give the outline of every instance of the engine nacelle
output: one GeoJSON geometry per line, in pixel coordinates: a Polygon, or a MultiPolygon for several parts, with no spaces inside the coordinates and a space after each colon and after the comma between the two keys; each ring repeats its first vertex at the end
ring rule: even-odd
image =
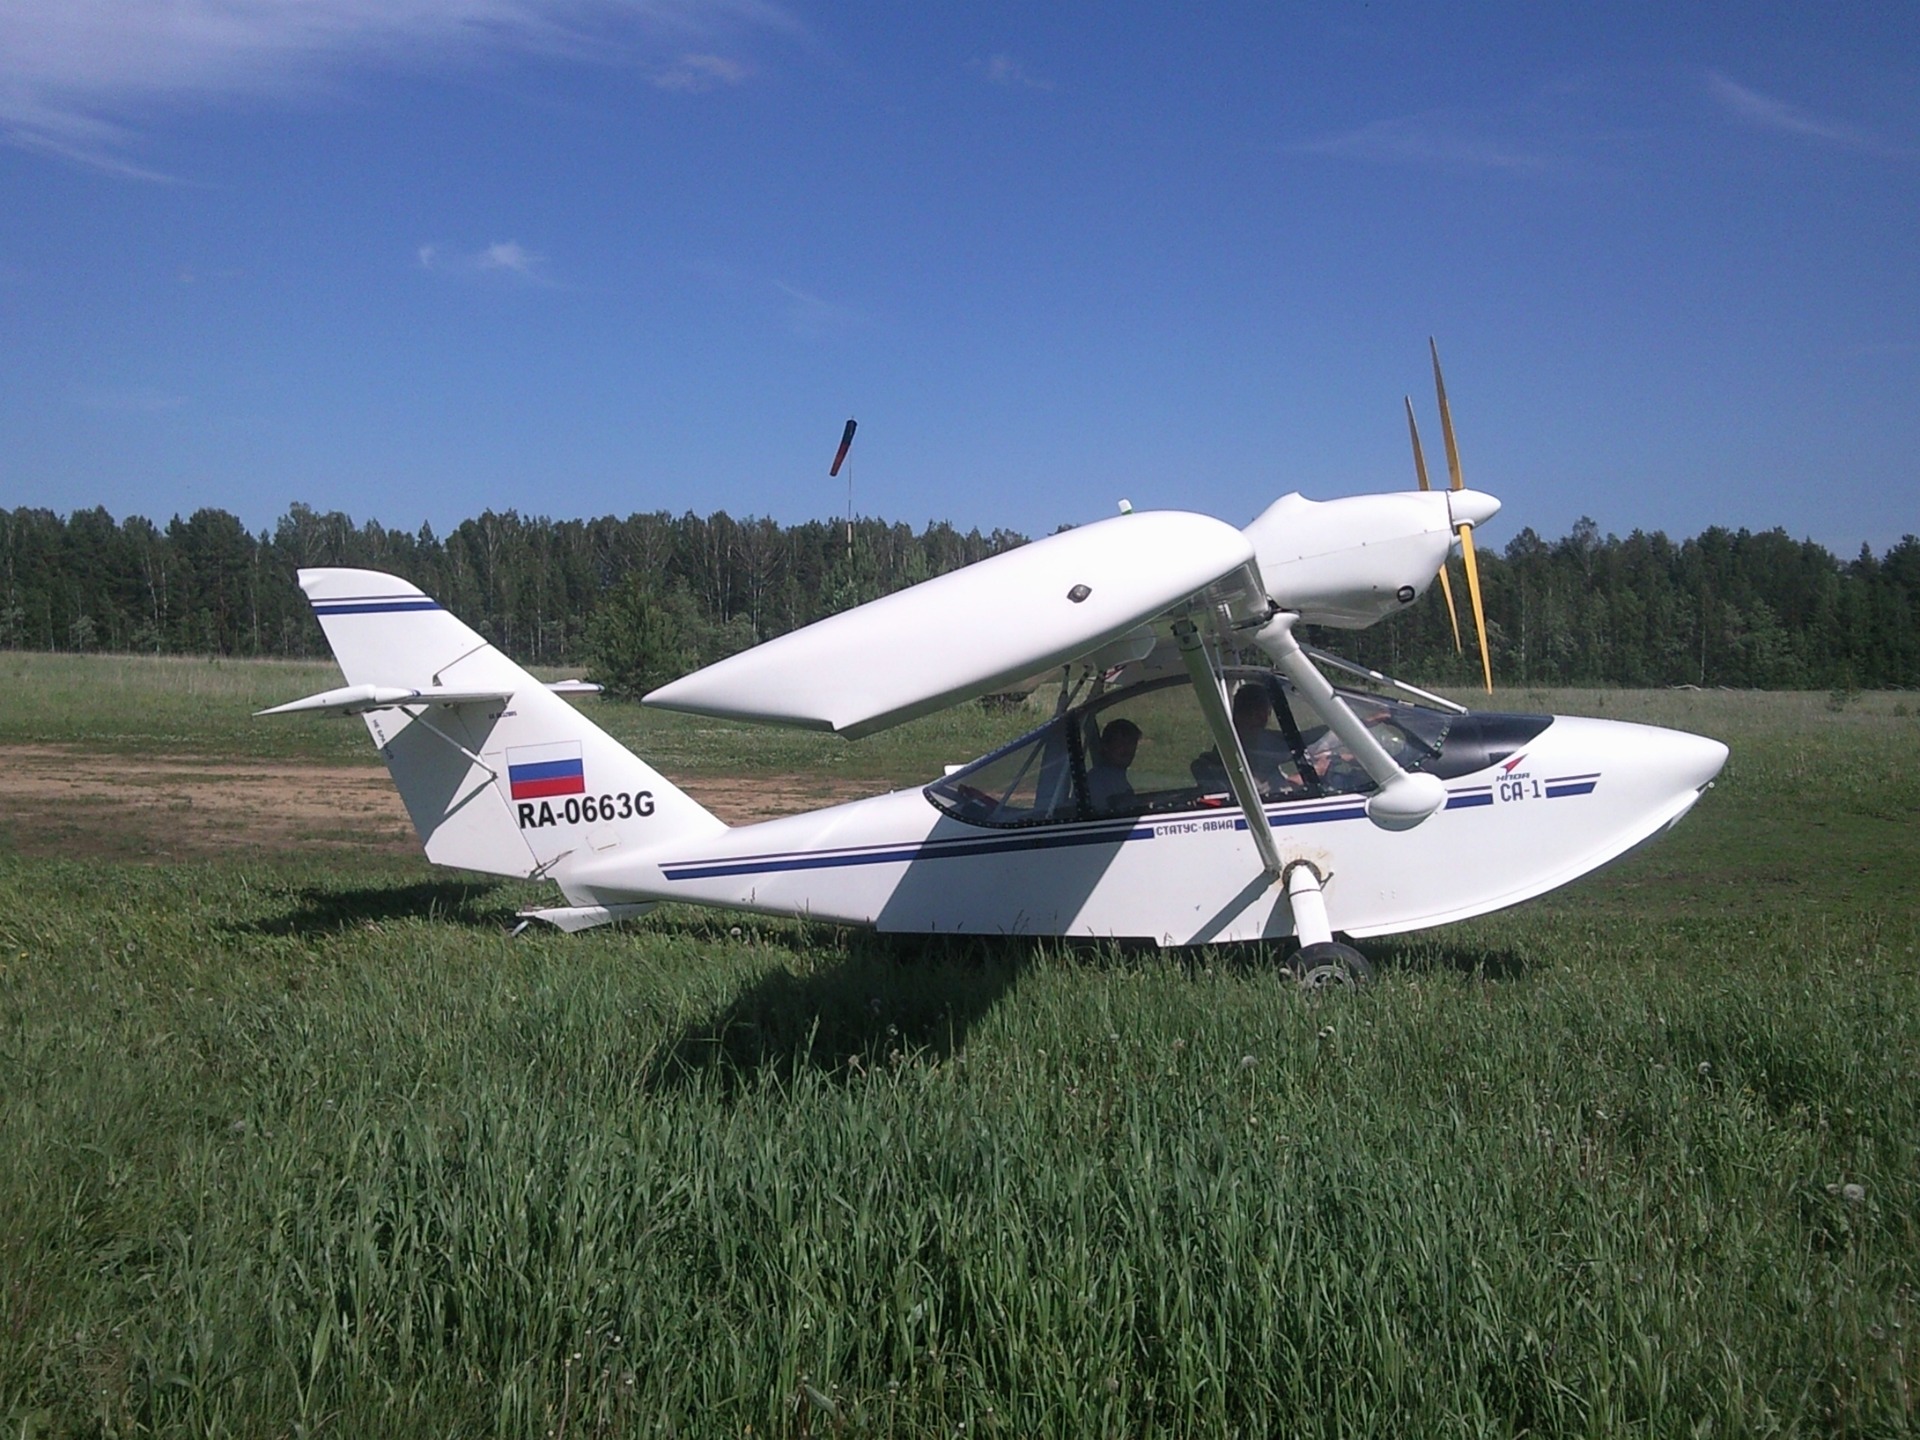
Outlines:
{"type": "Polygon", "coordinates": [[[1253,547],[1268,594],[1285,610],[1298,612],[1305,622],[1349,629],[1365,628],[1413,602],[1429,587],[1455,543],[1454,528],[1459,523],[1479,524],[1499,510],[1499,501],[1481,491],[1463,490],[1377,494],[1314,502],[1294,492],[1279,499],[1243,530],[1253,547]]]}

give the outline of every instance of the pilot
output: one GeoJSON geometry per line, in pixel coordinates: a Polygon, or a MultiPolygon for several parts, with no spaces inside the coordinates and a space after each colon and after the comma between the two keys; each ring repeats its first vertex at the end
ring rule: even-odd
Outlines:
{"type": "Polygon", "coordinates": [[[1086,771],[1090,806],[1096,814],[1114,813],[1130,807],[1134,794],[1127,772],[1135,758],[1142,732],[1138,725],[1126,718],[1116,718],[1108,723],[1101,732],[1096,752],[1096,763],[1086,771]]]}
{"type": "MultiPolygon", "coordinates": [[[[1233,696],[1231,711],[1232,724],[1261,794],[1296,793],[1303,787],[1287,738],[1267,726],[1272,717],[1272,703],[1263,683],[1254,679],[1241,684],[1233,696]]],[[[1225,766],[1217,752],[1210,750],[1194,762],[1192,769],[1197,783],[1205,790],[1220,791],[1230,788],[1225,766]]]]}

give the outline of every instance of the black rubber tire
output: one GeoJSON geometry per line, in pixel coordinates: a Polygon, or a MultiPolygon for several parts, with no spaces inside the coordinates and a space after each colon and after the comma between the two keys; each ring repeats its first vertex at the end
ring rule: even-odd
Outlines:
{"type": "Polygon", "coordinates": [[[1370,983],[1374,977],[1371,965],[1358,950],[1338,942],[1326,942],[1303,947],[1293,958],[1292,967],[1296,979],[1304,986],[1311,988],[1356,987],[1370,983]]]}

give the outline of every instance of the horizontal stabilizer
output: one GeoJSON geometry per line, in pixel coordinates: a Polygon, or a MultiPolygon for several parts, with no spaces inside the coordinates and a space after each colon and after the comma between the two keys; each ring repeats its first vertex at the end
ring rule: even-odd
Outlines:
{"type": "MultiPolygon", "coordinates": [[[[336,718],[362,715],[373,711],[429,705],[440,706],[503,702],[512,698],[511,690],[461,691],[438,689],[425,691],[409,688],[363,684],[343,687],[255,712],[256,716],[302,714],[336,718]]],[[[603,687],[576,679],[548,683],[545,688],[553,693],[566,696],[598,695],[603,687]]]]}
{"type": "Polygon", "coordinates": [[[1218,585],[1221,599],[1257,609],[1265,604],[1248,538],[1230,525],[1203,515],[1171,511],[1128,514],[1060,533],[840,613],[699,670],[646,695],[646,704],[705,715],[833,731],[855,738],[972,698],[1088,654],[1218,585]]]}
{"type": "Polygon", "coordinates": [[[403,708],[503,702],[511,698],[511,692],[495,691],[474,692],[439,690],[424,692],[417,689],[363,684],[338,688],[256,712],[257,716],[299,714],[338,717],[359,716],[373,711],[403,708]]]}

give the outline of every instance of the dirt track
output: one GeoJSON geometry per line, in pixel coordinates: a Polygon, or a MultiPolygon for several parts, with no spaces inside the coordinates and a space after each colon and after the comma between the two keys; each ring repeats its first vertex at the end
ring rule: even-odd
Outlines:
{"type": "MultiPolygon", "coordinates": [[[[302,763],[115,756],[60,746],[0,746],[0,848],[24,854],[125,859],[181,859],[247,850],[285,851],[345,847],[417,855],[418,842],[385,768],[302,763]]],[[[683,788],[729,823],[737,824],[852,798],[868,791],[857,785],[809,776],[766,775],[689,780],[683,788]]]]}

